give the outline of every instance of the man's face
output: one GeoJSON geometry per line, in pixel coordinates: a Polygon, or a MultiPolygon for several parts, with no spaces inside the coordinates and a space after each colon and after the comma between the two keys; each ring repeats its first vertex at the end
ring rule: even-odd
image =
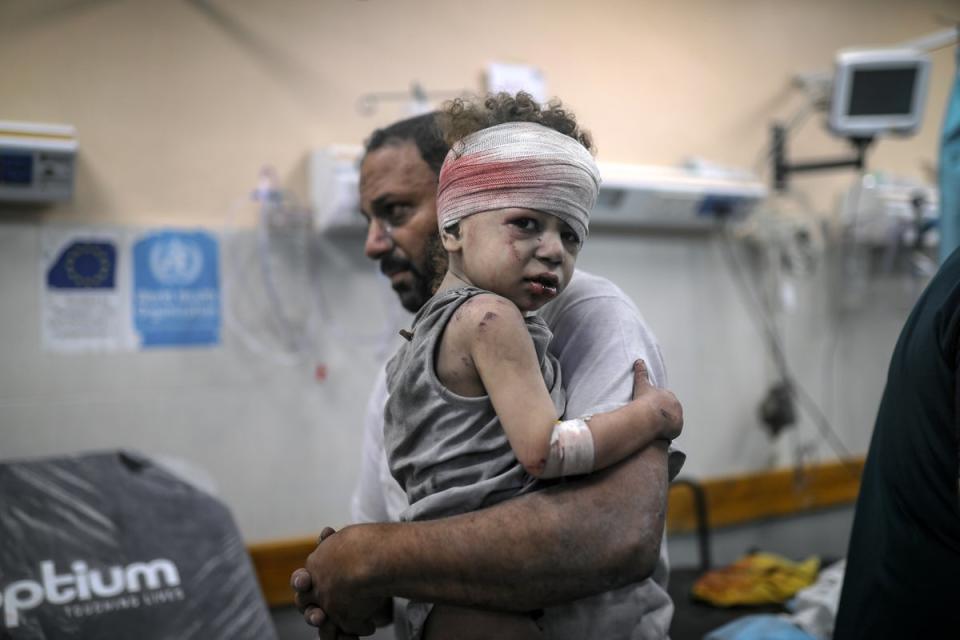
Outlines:
{"type": "Polygon", "coordinates": [[[389,279],[402,304],[408,311],[415,312],[433,295],[430,286],[436,271],[430,256],[430,244],[437,242],[438,233],[436,211],[437,177],[420,155],[416,145],[411,141],[389,144],[366,154],[360,169],[360,198],[361,210],[369,225],[364,249],[367,257],[380,262],[380,269],[389,279]]]}

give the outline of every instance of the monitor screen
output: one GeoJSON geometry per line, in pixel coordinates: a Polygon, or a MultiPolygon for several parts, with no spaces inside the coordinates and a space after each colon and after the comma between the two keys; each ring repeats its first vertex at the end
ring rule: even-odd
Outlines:
{"type": "Polygon", "coordinates": [[[853,138],[870,138],[878,135],[891,134],[907,135],[915,132],[919,127],[923,116],[930,61],[929,56],[922,52],[910,49],[858,49],[839,52],[836,59],[828,123],[832,133],[853,138]]]}
{"type": "Polygon", "coordinates": [[[907,115],[911,113],[916,79],[918,70],[915,66],[905,68],[881,69],[858,69],[853,74],[849,105],[847,113],[852,116],[907,115]]]}
{"type": "Polygon", "coordinates": [[[33,180],[33,155],[28,153],[8,152],[4,152],[0,154],[0,184],[5,185],[30,186],[33,180]]]}

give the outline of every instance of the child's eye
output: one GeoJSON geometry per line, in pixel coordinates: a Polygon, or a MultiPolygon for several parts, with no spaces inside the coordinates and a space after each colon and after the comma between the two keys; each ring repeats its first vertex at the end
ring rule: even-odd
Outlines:
{"type": "Polygon", "coordinates": [[[532,218],[517,218],[510,221],[510,224],[517,227],[522,230],[527,231],[535,231],[539,230],[539,226],[538,221],[532,218]]]}
{"type": "Polygon", "coordinates": [[[562,232],[561,236],[562,240],[566,243],[574,245],[578,247],[578,249],[581,244],[581,240],[575,232],[572,231],[562,232]]]}

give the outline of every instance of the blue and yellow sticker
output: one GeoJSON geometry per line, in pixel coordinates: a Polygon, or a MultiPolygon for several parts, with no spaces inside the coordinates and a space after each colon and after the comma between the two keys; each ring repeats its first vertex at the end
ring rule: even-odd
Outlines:
{"type": "Polygon", "coordinates": [[[70,244],[63,249],[47,272],[47,286],[54,289],[113,289],[116,285],[117,253],[115,244],[104,242],[88,242],[78,241],[70,244]]]}

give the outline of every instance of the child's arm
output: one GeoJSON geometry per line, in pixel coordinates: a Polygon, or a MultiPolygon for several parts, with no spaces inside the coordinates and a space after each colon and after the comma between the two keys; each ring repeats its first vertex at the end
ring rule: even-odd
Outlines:
{"type": "Polygon", "coordinates": [[[489,397],[517,458],[527,471],[536,477],[540,474],[548,451],[550,435],[558,416],[549,392],[546,387],[534,345],[521,312],[512,302],[495,294],[481,294],[472,298],[461,306],[462,313],[457,313],[448,325],[443,340],[445,345],[450,344],[451,350],[468,354],[483,390],[489,397]]]}
{"type": "Polygon", "coordinates": [[[633,401],[613,411],[596,414],[589,420],[588,425],[593,436],[595,454],[594,469],[606,468],[659,439],[672,440],[680,435],[683,423],[681,405],[672,392],[654,387],[650,382],[644,360],[637,360],[634,364],[634,378],[633,401]]]}
{"type": "MultiPolygon", "coordinates": [[[[527,471],[535,477],[552,477],[550,470],[557,466],[547,464],[551,454],[551,439],[558,417],[543,379],[533,343],[520,312],[511,302],[490,293],[476,297],[463,306],[465,313],[457,324],[467,344],[472,361],[518,459],[527,471]]],[[[617,410],[593,416],[588,425],[593,441],[593,466],[578,473],[606,467],[660,438],[676,438],[682,425],[682,411],[673,394],[653,387],[647,381],[644,368],[634,401],[617,410]]]]}

